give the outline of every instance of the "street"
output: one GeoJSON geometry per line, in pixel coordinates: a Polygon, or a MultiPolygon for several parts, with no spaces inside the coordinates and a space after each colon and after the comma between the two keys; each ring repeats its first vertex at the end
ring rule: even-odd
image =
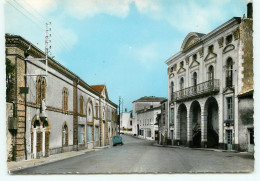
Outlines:
{"type": "Polygon", "coordinates": [[[196,150],[185,148],[174,148],[153,146],[155,141],[142,140],[128,135],[122,135],[124,145],[118,145],[110,148],[89,152],[83,155],[78,156],[40,166],[12,172],[10,174],[85,174],[108,173],[197,173],[212,172],[210,173],[221,172],[252,172],[254,168],[254,160],[252,155],[245,153],[223,152],[216,151],[196,150]]]}

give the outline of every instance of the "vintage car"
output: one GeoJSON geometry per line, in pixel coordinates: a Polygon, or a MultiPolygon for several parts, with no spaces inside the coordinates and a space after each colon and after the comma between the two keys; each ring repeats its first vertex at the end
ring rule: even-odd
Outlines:
{"type": "Polygon", "coordinates": [[[123,145],[122,138],[121,136],[113,136],[112,138],[113,144],[114,147],[116,145],[119,144],[123,145]]]}

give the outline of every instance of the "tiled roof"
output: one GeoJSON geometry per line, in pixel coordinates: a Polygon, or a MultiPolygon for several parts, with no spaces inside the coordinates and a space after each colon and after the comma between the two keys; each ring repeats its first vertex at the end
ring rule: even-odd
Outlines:
{"type": "Polygon", "coordinates": [[[106,85],[91,85],[92,88],[98,92],[101,93],[105,86],[106,85]]]}

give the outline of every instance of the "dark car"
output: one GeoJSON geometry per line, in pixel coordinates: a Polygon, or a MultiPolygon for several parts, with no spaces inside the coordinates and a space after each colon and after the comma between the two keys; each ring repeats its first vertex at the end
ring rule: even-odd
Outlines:
{"type": "Polygon", "coordinates": [[[119,144],[123,145],[122,138],[121,136],[113,136],[112,138],[113,144],[114,147],[116,145],[119,144]]]}

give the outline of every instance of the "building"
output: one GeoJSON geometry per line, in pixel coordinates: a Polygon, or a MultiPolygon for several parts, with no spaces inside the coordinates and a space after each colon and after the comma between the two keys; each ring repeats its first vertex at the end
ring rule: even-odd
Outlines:
{"type": "Polygon", "coordinates": [[[95,147],[104,146],[110,143],[112,135],[115,135],[117,131],[116,125],[117,105],[109,100],[108,93],[105,85],[96,85],[90,86],[79,77],[48,56],[47,64],[45,60],[46,55],[30,42],[19,36],[6,34],[6,63],[8,71],[7,76],[7,138],[8,160],[21,160],[42,157],[58,153],[74,150],[87,149],[95,147]]]}
{"type": "Polygon", "coordinates": [[[132,111],[128,111],[130,112],[124,112],[120,113],[120,132],[122,133],[133,134],[133,133],[132,130],[133,132],[132,126],[133,128],[132,119],[132,111]]]}
{"type": "Polygon", "coordinates": [[[161,111],[161,113],[158,118],[158,124],[159,136],[158,143],[162,145],[168,144],[172,144],[173,136],[173,129],[174,131],[173,123],[168,121],[171,121],[169,120],[168,119],[168,99],[161,101],[161,107],[160,105],[161,111]]]}
{"type": "Polygon", "coordinates": [[[253,22],[252,15],[252,3],[248,3],[248,17],[235,17],[231,19],[207,34],[196,33],[194,32],[188,34],[181,45],[181,50],[166,61],[168,68],[168,82],[169,86],[168,93],[169,100],[168,110],[169,114],[168,119],[174,123],[174,134],[173,141],[175,145],[180,145],[198,147],[208,147],[232,150],[236,150],[253,151],[253,137],[254,128],[253,125],[253,33],[252,26],[253,22]]]}
{"type": "Polygon", "coordinates": [[[133,112],[134,134],[135,134],[140,137],[147,139],[153,140],[158,139],[158,128],[157,119],[157,115],[161,113],[161,107],[160,102],[164,100],[165,100],[165,98],[152,96],[148,97],[144,96],[146,97],[141,97],[140,99],[133,101],[133,112]]]}

